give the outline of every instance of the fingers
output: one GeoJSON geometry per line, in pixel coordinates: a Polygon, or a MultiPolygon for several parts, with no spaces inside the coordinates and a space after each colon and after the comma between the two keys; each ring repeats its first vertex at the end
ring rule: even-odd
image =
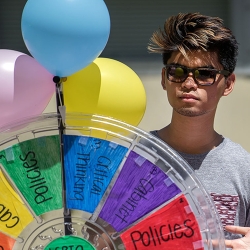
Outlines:
{"type": "Polygon", "coordinates": [[[225,226],[225,229],[229,232],[236,234],[240,234],[245,235],[249,232],[250,232],[250,227],[246,227],[234,226],[225,226]]]}
{"type": "Polygon", "coordinates": [[[231,240],[225,240],[225,246],[228,248],[233,248],[234,246],[233,241],[231,240]]]}

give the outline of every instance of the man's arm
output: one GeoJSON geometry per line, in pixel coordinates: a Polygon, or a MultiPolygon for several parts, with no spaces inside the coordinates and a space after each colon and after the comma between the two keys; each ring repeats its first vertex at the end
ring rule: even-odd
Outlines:
{"type": "Polygon", "coordinates": [[[225,240],[226,247],[231,248],[234,250],[250,250],[250,227],[231,226],[226,226],[225,229],[229,232],[236,234],[241,234],[245,236],[243,237],[238,239],[230,240],[225,240]]]}

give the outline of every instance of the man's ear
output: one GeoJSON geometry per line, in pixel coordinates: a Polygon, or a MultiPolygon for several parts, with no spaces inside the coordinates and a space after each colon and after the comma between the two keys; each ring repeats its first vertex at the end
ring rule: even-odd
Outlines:
{"type": "Polygon", "coordinates": [[[167,69],[163,68],[162,67],[161,78],[161,84],[163,89],[165,90],[166,89],[165,82],[166,73],[165,70],[167,69]]]}
{"type": "Polygon", "coordinates": [[[233,90],[235,84],[235,80],[236,78],[234,73],[231,74],[231,75],[226,78],[226,86],[224,91],[223,96],[226,96],[230,94],[233,90]]]}

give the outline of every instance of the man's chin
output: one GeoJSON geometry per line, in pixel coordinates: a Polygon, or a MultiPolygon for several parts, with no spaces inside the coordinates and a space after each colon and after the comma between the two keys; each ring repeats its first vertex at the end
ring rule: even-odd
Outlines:
{"type": "Polygon", "coordinates": [[[195,117],[200,116],[206,113],[207,112],[198,111],[188,108],[182,108],[178,109],[174,109],[178,114],[189,117],[195,117]]]}

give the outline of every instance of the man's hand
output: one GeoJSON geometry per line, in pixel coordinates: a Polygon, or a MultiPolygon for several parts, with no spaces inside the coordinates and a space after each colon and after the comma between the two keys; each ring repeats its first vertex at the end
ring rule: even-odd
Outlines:
{"type": "Polygon", "coordinates": [[[241,234],[245,236],[243,237],[238,239],[230,240],[225,240],[225,243],[226,247],[231,248],[234,250],[250,250],[250,227],[231,226],[230,226],[226,226],[225,229],[229,232],[236,234],[241,234]]]}

